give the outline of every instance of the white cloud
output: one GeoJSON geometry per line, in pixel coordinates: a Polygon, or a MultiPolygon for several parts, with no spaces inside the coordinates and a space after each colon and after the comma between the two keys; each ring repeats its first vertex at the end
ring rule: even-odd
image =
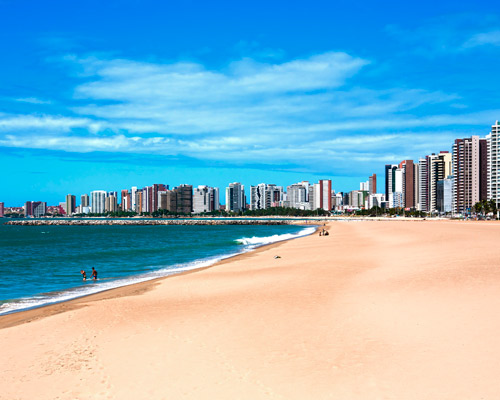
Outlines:
{"type": "Polygon", "coordinates": [[[94,79],[76,88],[76,97],[91,104],[73,109],[77,113],[106,121],[117,130],[125,130],[135,134],[196,135],[216,135],[238,134],[243,135],[261,133],[269,134],[294,131],[320,133],[333,129],[350,130],[363,128],[368,124],[367,117],[386,120],[386,126],[395,126],[393,115],[418,108],[423,105],[446,103],[458,99],[457,95],[414,89],[392,89],[377,91],[364,88],[350,88],[345,84],[348,79],[352,79],[368,61],[340,53],[329,52],[304,59],[278,64],[265,64],[244,60],[234,63],[225,71],[209,71],[201,65],[192,63],[180,63],[159,65],[122,60],[105,61],[92,59],[82,60],[94,74],[94,79]]]}
{"type": "Polygon", "coordinates": [[[14,101],[27,103],[34,104],[51,104],[51,101],[39,99],[34,97],[28,97],[26,98],[18,98],[14,101]]]}
{"type": "Polygon", "coordinates": [[[306,58],[271,64],[245,59],[231,64],[223,70],[213,71],[195,63],[153,64],[120,59],[116,60],[67,58],[72,63],[79,63],[85,67],[85,82],[75,88],[76,104],[68,115],[0,115],[0,145],[79,152],[101,151],[189,157],[202,160],[241,163],[285,165],[290,163],[303,166],[345,169],[350,160],[365,162],[395,161],[394,157],[407,156],[445,142],[451,136],[438,143],[432,130],[463,126],[473,127],[496,120],[500,110],[492,110],[481,113],[457,114],[456,101],[464,102],[459,95],[415,88],[391,88],[376,90],[357,84],[357,78],[369,61],[342,53],[327,52],[306,58]]]}
{"type": "Polygon", "coordinates": [[[480,33],[475,34],[464,43],[463,48],[470,48],[487,45],[500,46],[500,30],[496,30],[492,31],[480,33]]]}
{"type": "Polygon", "coordinates": [[[75,128],[90,128],[90,126],[94,126],[98,123],[88,118],[73,118],[69,117],[45,115],[41,116],[31,115],[8,115],[4,114],[0,116],[0,131],[29,130],[62,131],[67,132],[75,128]]]}
{"type": "Polygon", "coordinates": [[[405,25],[390,25],[386,26],[386,31],[391,37],[405,45],[403,52],[417,54],[422,57],[431,58],[442,55],[447,56],[451,54],[458,54],[475,47],[487,45],[492,45],[496,46],[500,45],[500,32],[497,28],[499,22],[497,17],[493,15],[483,15],[471,13],[455,14],[443,15],[426,20],[419,26],[410,28],[405,25]]]}

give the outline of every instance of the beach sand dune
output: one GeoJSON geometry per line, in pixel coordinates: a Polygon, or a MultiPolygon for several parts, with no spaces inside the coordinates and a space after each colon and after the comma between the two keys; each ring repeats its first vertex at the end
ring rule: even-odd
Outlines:
{"type": "Polygon", "coordinates": [[[444,221],[387,221],[383,222],[335,222],[328,225],[330,236],[314,235],[268,247],[201,271],[116,290],[57,306],[1,317],[0,399],[402,399],[500,399],[500,380],[497,368],[500,358],[500,224],[444,221]]]}

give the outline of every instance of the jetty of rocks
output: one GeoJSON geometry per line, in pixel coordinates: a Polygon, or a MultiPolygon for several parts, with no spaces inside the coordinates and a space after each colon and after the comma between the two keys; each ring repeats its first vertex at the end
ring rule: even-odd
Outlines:
{"type": "Polygon", "coordinates": [[[52,226],[59,225],[84,226],[109,225],[286,225],[299,223],[295,220],[291,220],[275,219],[277,220],[265,219],[260,220],[258,219],[224,219],[219,219],[26,219],[9,221],[4,224],[9,225],[32,226],[44,226],[48,225],[52,226]]]}

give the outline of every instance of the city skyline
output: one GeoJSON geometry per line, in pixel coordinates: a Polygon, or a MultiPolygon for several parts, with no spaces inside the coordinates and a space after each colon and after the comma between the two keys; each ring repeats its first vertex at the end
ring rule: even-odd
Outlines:
{"type": "Polygon", "coordinates": [[[493,1],[470,4],[422,2],[417,5],[388,2],[373,4],[366,2],[349,3],[253,2],[251,7],[227,2],[208,4],[201,2],[166,4],[126,2],[103,4],[92,1],[76,7],[62,2],[48,3],[4,1],[0,7],[0,48],[7,61],[0,66],[0,169],[4,170],[2,200],[9,207],[35,197],[54,205],[69,193],[78,195],[98,189],[117,190],[134,185],[143,187],[155,182],[165,182],[174,187],[185,183],[223,188],[235,179],[246,187],[263,182],[284,186],[304,180],[331,179],[337,191],[349,191],[372,174],[384,176],[384,164],[394,164],[451,148],[454,139],[475,136],[486,137],[493,121],[500,119],[496,89],[500,80],[493,60],[500,50],[499,5],[493,1]]]}
{"type": "MultiPolygon", "coordinates": [[[[377,193],[377,178],[374,172],[367,180],[359,182],[359,190],[340,191],[333,188],[331,179],[321,179],[316,183],[305,180],[285,186],[262,182],[248,186],[248,197],[241,182],[228,183],[226,189],[226,203],[219,195],[220,188],[203,185],[182,184],[171,188],[169,184],[158,183],[143,187],[131,186],[112,191],[95,189],[90,192],[91,204],[89,204],[89,194],[81,194],[81,206],[87,206],[87,212],[80,208],[77,213],[97,213],[124,211],[134,211],[138,213],[149,213],[159,210],[200,213],[218,210],[219,205],[226,205],[227,210],[236,212],[243,211],[248,204],[250,210],[274,207],[287,207],[303,209],[348,210],[352,207],[368,209],[376,205],[385,208],[402,208],[427,212],[458,213],[468,212],[478,201],[493,200],[499,207],[497,184],[498,142],[499,122],[495,121],[490,133],[484,138],[474,135],[468,138],[456,138],[452,146],[452,151],[440,150],[420,157],[416,163],[412,160],[403,160],[396,164],[385,164],[385,180],[382,190],[377,193]],[[186,196],[191,198],[189,207],[185,202],[186,196]],[[177,205],[182,203],[181,209],[177,209],[177,205]]],[[[61,213],[71,215],[76,209],[76,195],[67,193],[64,202],[59,202],[59,207],[64,207],[61,213]]],[[[32,215],[28,210],[31,206],[31,200],[24,205],[25,215],[32,215]]]]}

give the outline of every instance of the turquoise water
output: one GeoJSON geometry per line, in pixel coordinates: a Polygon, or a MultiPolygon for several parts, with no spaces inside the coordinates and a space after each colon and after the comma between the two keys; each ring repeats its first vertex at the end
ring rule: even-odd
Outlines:
{"type": "Polygon", "coordinates": [[[108,289],[210,265],[226,257],[250,250],[258,246],[312,233],[314,229],[297,226],[134,226],[5,226],[5,219],[0,219],[0,271],[2,275],[0,282],[0,315],[61,301],[108,289]],[[89,280],[92,266],[98,271],[98,282],[89,280]],[[86,270],[88,279],[84,282],[80,274],[81,269],[86,270]]]}

